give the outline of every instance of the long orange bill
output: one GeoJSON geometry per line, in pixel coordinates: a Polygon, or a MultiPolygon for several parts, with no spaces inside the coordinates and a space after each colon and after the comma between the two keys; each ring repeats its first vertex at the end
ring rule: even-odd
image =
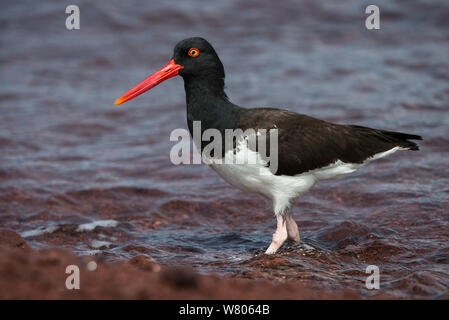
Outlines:
{"type": "Polygon", "coordinates": [[[178,75],[178,71],[184,67],[175,63],[172,58],[169,63],[138,84],[127,92],[114,102],[115,105],[119,105],[149,90],[157,85],[162,82],[174,76],[178,75]]]}

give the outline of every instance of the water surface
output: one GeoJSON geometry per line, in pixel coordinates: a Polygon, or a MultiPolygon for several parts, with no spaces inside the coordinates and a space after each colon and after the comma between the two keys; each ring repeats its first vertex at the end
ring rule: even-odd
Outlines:
{"type": "Polygon", "coordinates": [[[5,1],[0,12],[1,35],[0,40],[0,225],[21,233],[35,249],[50,246],[65,247],[79,254],[95,254],[109,260],[129,259],[142,254],[168,265],[193,265],[199,272],[254,279],[268,278],[277,281],[300,281],[322,289],[352,288],[367,296],[383,293],[398,298],[439,298],[448,296],[449,278],[449,174],[448,170],[449,132],[449,5],[444,1],[377,1],[381,11],[381,31],[368,31],[364,27],[366,1],[309,1],[205,2],[187,0],[174,4],[162,1],[80,1],[81,29],[73,32],[65,29],[65,4],[58,1],[5,1]],[[169,160],[171,130],[186,127],[185,97],[181,78],[171,79],[144,95],[117,108],[112,102],[131,87],[168,62],[177,41],[190,36],[203,36],[214,45],[225,66],[227,92],[233,102],[247,107],[276,106],[339,123],[351,123],[418,134],[424,137],[420,152],[402,152],[378,161],[342,179],[319,183],[294,205],[293,214],[300,228],[303,244],[285,246],[277,256],[269,257],[262,254],[271,239],[276,223],[269,205],[257,196],[241,192],[229,186],[205,165],[174,166],[169,160]],[[381,291],[372,292],[365,289],[367,265],[378,265],[381,273],[381,291]]]}

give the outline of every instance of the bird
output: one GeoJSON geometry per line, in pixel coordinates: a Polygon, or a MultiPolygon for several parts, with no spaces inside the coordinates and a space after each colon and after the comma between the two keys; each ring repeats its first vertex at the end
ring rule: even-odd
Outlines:
{"type": "MultiPolygon", "coordinates": [[[[119,105],[136,97],[168,79],[178,75],[183,78],[186,97],[187,125],[192,135],[195,123],[200,121],[202,134],[209,129],[213,129],[225,136],[227,130],[241,129],[244,133],[249,129],[254,129],[252,135],[272,130],[277,131],[277,168],[274,172],[268,169],[269,163],[266,157],[253,146],[244,143],[250,135],[242,134],[216,154],[219,159],[232,161],[213,162],[207,163],[228,183],[244,191],[261,195],[271,202],[276,220],[276,228],[265,254],[275,254],[287,240],[296,243],[300,242],[299,230],[291,212],[291,206],[294,200],[307,192],[317,182],[339,177],[353,172],[374,160],[387,156],[399,150],[419,150],[419,146],[411,140],[422,140],[422,136],[411,134],[371,128],[357,125],[333,123],[302,114],[278,108],[265,107],[255,108],[245,108],[232,103],[225,92],[225,74],[223,65],[212,45],[205,38],[193,37],[182,40],[175,45],[172,57],[169,63],[132,88],[115,101],[114,105],[119,105]],[[250,154],[258,160],[256,164],[234,161],[244,154],[250,154]]],[[[207,145],[207,141],[195,142],[196,147],[203,151],[207,145]]]]}

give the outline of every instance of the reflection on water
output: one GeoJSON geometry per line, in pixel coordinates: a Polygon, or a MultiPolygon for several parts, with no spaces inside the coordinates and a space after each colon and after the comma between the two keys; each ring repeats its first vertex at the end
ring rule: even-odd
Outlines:
{"type": "Polygon", "coordinates": [[[366,266],[374,264],[380,266],[382,291],[396,297],[441,297],[448,294],[449,281],[448,208],[449,93],[448,28],[449,5],[443,2],[407,1],[407,6],[381,0],[381,31],[364,30],[364,1],[340,1],[338,5],[325,1],[299,1],[243,3],[239,1],[203,2],[188,0],[172,6],[160,1],[144,5],[136,1],[111,1],[81,2],[81,30],[67,31],[64,25],[64,8],[50,1],[41,2],[37,10],[27,10],[27,1],[5,3],[0,13],[1,39],[0,198],[0,222],[2,226],[20,232],[33,247],[57,246],[68,248],[79,254],[96,254],[110,260],[128,259],[143,253],[164,264],[192,264],[198,271],[255,279],[266,278],[281,281],[301,281],[313,287],[333,288],[350,287],[370,296],[364,285],[366,266]],[[173,79],[127,104],[115,108],[113,101],[125,91],[168,61],[177,40],[198,35],[207,38],[216,48],[227,70],[227,92],[235,103],[250,106],[277,106],[336,122],[347,122],[422,135],[421,152],[398,153],[339,180],[321,183],[296,203],[293,212],[301,231],[303,244],[285,246],[277,256],[267,257],[261,253],[270,241],[276,223],[269,206],[258,197],[232,189],[205,165],[175,166],[169,162],[170,147],[169,134],[174,128],[186,128],[184,93],[181,78],[173,79]]]}

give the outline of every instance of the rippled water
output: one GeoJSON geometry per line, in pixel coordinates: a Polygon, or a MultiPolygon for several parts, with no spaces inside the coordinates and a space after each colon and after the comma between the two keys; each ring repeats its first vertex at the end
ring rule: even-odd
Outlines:
{"type": "Polygon", "coordinates": [[[265,278],[281,281],[301,281],[316,287],[335,289],[350,287],[367,296],[380,293],[395,297],[447,297],[449,284],[449,171],[449,5],[444,1],[377,1],[381,11],[381,31],[368,31],[364,27],[366,1],[311,1],[203,2],[188,0],[173,5],[159,0],[143,5],[141,1],[80,1],[81,28],[78,32],[65,30],[65,5],[58,1],[10,1],[2,2],[0,48],[0,225],[21,233],[33,247],[60,246],[81,254],[97,254],[110,260],[127,259],[140,254],[147,255],[162,263],[192,265],[201,272],[256,279],[265,278]],[[177,41],[190,36],[203,36],[214,45],[225,66],[227,74],[227,92],[233,102],[246,106],[277,106],[336,122],[357,124],[418,134],[424,137],[420,152],[403,152],[378,161],[343,179],[321,183],[296,202],[293,213],[301,231],[302,245],[284,247],[278,255],[269,258],[261,254],[270,241],[276,224],[269,205],[256,196],[244,193],[229,186],[205,165],[173,166],[169,159],[171,130],[186,127],[185,101],[182,78],[171,79],[148,93],[120,107],[114,107],[113,101],[132,86],[167,62],[177,41]],[[380,266],[382,290],[374,292],[365,289],[365,270],[368,265],[380,266]]]}

